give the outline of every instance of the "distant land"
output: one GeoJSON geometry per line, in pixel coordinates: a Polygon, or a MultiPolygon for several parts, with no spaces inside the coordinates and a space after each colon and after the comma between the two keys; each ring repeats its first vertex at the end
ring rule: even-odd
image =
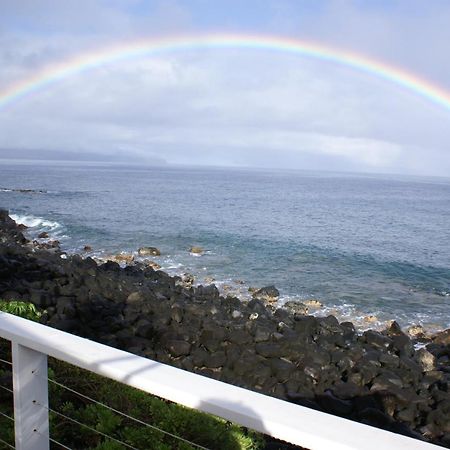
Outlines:
{"type": "Polygon", "coordinates": [[[143,163],[151,165],[166,165],[167,163],[164,159],[153,155],[140,156],[133,153],[124,154],[124,152],[110,153],[106,154],[97,152],[82,152],[34,149],[0,149],[0,160],[21,160],[50,161],[90,162],[106,162],[129,163],[143,163]]]}

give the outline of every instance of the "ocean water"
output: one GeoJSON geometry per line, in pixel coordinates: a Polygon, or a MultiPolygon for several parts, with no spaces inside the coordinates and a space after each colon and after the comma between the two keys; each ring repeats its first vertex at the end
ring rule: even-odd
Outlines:
{"type": "Polygon", "coordinates": [[[86,245],[92,246],[94,256],[136,251],[143,245],[157,246],[163,254],[153,259],[171,274],[193,273],[200,284],[212,276],[223,292],[248,297],[248,287],[274,284],[281,292],[280,301],[318,299],[323,305],[315,314],[336,314],[342,320],[350,319],[365,327],[368,316],[375,316],[369,326],[382,326],[385,321],[395,319],[403,325],[420,324],[433,329],[450,328],[450,179],[362,175],[312,172],[262,171],[208,168],[119,166],[111,164],[51,163],[17,163],[0,161],[0,206],[9,209],[16,219],[30,226],[30,234],[35,236],[43,229],[59,240],[67,252],[79,252],[86,245]],[[194,256],[187,251],[194,244],[205,249],[203,256],[194,256]],[[46,192],[36,193],[18,192],[13,189],[33,189],[46,192]]]}

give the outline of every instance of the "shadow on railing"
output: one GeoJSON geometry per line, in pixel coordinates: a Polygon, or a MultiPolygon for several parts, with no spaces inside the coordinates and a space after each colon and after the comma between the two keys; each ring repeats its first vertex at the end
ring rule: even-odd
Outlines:
{"type": "MultiPolygon", "coordinates": [[[[226,420],[288,442],[314,450],[379,450],[379,448],[417,450],[430,450],[438,447],[428,443],[375,428],[224,383],[147,359],[39,324],[0,312],[0,336],[13,342],[13,350],[14,400],[16,439],[26,442],[38,433],[43,437],[40,446],[46,440],[48,446],[48,410],[42,415],[42,408],[48,408],[41,394],[47,389],[47,377],[40,379],[34,375],[36,364],[43,373],[42,356],[49,356],[105,377],[176,403],[221,417],[226,420]],[[36,409],[34,399],[40,395],[41,408],[36,409]],[[47,423],[35,424],[46,418],[47,423]]],[[[22,449],[46,448],[29,446],[22,449]]]]}

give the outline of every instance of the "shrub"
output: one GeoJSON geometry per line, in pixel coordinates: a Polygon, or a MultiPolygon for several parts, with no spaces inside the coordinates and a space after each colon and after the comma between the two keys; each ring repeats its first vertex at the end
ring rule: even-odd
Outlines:
{"type": "Polygon", "coordinates": [[[6,312],[12,314],[31,320],[37,321],[41,317],[42,313],[37,310],[34,304],[27,302],[12,300],[8,301],[4,300],[0,300],[0,311],[6,312]]]}

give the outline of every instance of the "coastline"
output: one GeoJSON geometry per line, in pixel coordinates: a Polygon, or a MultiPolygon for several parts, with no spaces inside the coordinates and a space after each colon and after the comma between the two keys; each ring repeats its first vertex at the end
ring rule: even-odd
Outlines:
{"type": "MultiPolygon", "coordinates": [[[[258,286],[262,286],[266,280],[261,279],[254,283],[239,279],[240,273],[230,274],[218,274],[210,267],[212,254],[215,258],[217,252],[206,249],[198,253],[189,253],[187,247],[172,249],[164,248],[162,254],[141,256],[138,250],[129,245],[125,249],[118,247],[107,250],[100,246],[96,246],[85,238],[68,244],[69,237],[66,227],[57,221],[31,215],[11,214],[11,218],[24,227],[27,238],[42,244],[57,241],[64,252],[70,255],[78,254],[85,258],[90,257],[100,264],[110,261],[117,262],[123,269],[128,265],[138,264],[149,265],[156,270],[161,270],[173,277],[180,277],[179,283],[184,283],[187,287],[213,284],[218,288],[220,295],[237,297],[244,302],[252,300],[252,293],[258,286]]],[[[299,294],[283,290],[281,285],[281,292],[274,306],[279,307],[295,303],[304,309],[307,313],[317,317],[335,316],[339,321],[348,321],[353,323],[359,333],[370,329],[380,331],[388,327],[393,320],[401,324],[402,328],[412,339],[418,335],[431,336],[449,327],[445,320],[436,321],[420,314],[413,319],[384,311],[380,306],[371,307],[354,304],[351,300],[334,302],[315,294],[299,294]]],[[[211,265],[217,269],[217,259],[211,265]]],[[[277,288],[279,282],[275,281],[277,288]]],[[[336,298],[340,297],[338,292],[336,298]]]]}
{"type": "Polygon", "coordinates": [[[316,317],[297,311],[271,307],[258,295],[246,303],[233,296],[222,296],[215,285],[199,286],[186,284],[182,279],[139,263],[122,267],[116,262],[98,263],[91,258],[78,255],[65,255],[56,244],[34,243],[27,240],[6,211],[0,211],[0,298],[26,300],[47,311],[43,316],[43,323],[116,347],[191,371],[337,415],[450,447],[450,329],[424,339],[412,339],[403,332],[395,321],[384,331],[367,330],[359,334],[351,322],[339,322],[334,316],[316,317]]]}

